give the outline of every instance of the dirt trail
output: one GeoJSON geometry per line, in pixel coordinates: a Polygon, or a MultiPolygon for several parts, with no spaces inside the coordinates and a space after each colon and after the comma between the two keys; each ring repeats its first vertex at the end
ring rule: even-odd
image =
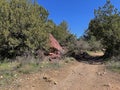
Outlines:
{"type": "MultiPolygon", "coordinates": [[[[103,65],[92,65],[79,62],[74,62],[69,65],[65,65],[67,66],[59,70],[54,70],[44,72],[44,74],[39,73],[30,75],[28,77],[27,75],[23,78],[18,80],[19,85],[16,87],[10,87],[9,90],[120,90],[120,75],[109,71],[106,71],[103,65]],[[47,78],[48,77],[53,79],[46,81],[43,78],[45,74],[47,78]],[[22,81],[19,81],[20,80],[22,81]]],[[[6,90],[8,90],[7,88],[6,90]]]]}
{"type": "Polygon", "coordinates": [[[80,64],[78,65],[74,68],[72,69],[70,74],[65,79],[61,81],[58,85],[54,86],[53,87],[51,90],[120,90],[120,78],[118,81],[118,79],[116,79],[120,77],[116,77],[116,74],[115,76],[111,74],[113,73],[108,72],[104,69],[102,65],[91,65],[82,63],[78,63],[80,64]]]}

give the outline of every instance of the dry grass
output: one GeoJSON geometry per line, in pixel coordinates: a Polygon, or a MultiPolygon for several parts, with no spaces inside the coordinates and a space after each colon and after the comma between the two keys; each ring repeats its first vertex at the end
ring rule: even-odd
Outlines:
{"type": "Polygon", "coordinates": [[[22,74],[26,74],[35,73],[45,69],[57,69],[65,65],[65,64],[70,62],[74,60],[71,58],[65,58],[65,60],[55,61],[57,62],[44,61],[40,61],[37,59],[30,57],[32,58],[28,57],[30,58],[19,57],[17,61],[11,62],[6,62],[0,63],[0,87],[3,86],[10,84],[15,78],[17,78],[22,74]]]}
{"type": "Polygon", "coordinates": [[[100,51],[95,51],[97,52],[93,51],[87,51],[87,53],[91,56],[95,57],[96,56],[103,56],[104,54],[104,52],[100,51]]]}

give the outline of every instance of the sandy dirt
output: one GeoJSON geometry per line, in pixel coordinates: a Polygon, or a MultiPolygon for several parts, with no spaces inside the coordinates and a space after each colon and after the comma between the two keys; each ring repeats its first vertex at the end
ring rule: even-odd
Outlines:
{"type": "Polygon", "coordinates": [[[104,65],[93,65],[80,62],[75,61],[73,62],[68,64],[64,67],[56,70],[47,70],[39,73],[39,72],[35,74],[25,75],[22,76],[14,81],[13,84],[8,87],[4,90],[120,90],[120,74],[114,73],[109,71],[104,68],[104,65]]]}

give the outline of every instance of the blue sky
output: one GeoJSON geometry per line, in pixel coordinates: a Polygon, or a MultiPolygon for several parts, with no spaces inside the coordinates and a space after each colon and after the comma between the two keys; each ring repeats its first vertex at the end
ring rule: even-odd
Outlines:
{"type": "MultiPolygon", "coordinates": [[[[105,4],[106,0],[37,0],[40,5],[41,5],[49,11],[49,19],[51,19],[57,24],[58,24],[64,20],[68,23],[69,28],[70,32],[74,34],[78,37],[83,35],[85,30],[86,30],[90,21],[94,16],[94,9],[96,9],[100,6],[103,6],[105,4]]],[[[120,0],[111,0],[112,3],[116,8],[120,9],[120,0]]]]}

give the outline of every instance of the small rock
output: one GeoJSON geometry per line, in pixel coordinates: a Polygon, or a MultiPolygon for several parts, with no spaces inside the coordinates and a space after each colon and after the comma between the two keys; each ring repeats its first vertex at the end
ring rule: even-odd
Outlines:
{"type": "Polygon", "coordinates": [[[52,82],[54,80],[51,78],[46,79],[47,82],[52,82]]]}
{"type": "Polygon", "coordinates": [[[26,79],[29,80],[29,78],[26,79]]]}
{"type": "Polygon", "coordinates": [[[109,87],[111,87],[111,84],[109,82],[108,84],[104,84],[104,86],[109,87]]]}
{"type": "Polygon", "coordinates": [[[53,79],[47,76],[43,76],[43,79],[47,82],[52,82],[53,80],[53,79]]]}
{"type": "Polygon", "coordinates": [[[3,79],[3,76],[0,76],[1,79],[3,79]]]}
{"type": "Polygon", "coordinates": [[[84,75],[80,73],[79,73],[79,75],[84,75]]]}
{"type": "Polygon", "coordinates": [[[17,77],[17,74],[15,74],[14,77],[17,77]]]}
{"type": "Polygon", "coordinates": [[[107,74],[105,73],[107,72],[103,72],[103,75],[107,74]]]}
{"type": "Polygon", "coordinates": [[[32,85],[32,87],[35,87],[35,85],[32,85]]]}
{"type": "Polygon", "coordinates": [[[43,79],[47,79],[47,76],[43,76],[43,79]]]}
{"type": "Polygon", "coordinates": [[[48,76],[43,76],[43,78],[46,82],[53,83],[55,85],[57,85],[57,81],[56,81],[52,78],[48,76]]]}
{"type": "Polygon", "coordinates": [[[57,85],[57,83],[58,82],[54,81],[54,85],[57,85]]]}
{"type": "Polygon", "coordinates": [[[103,74],[99,72],[97,72],[97,75],[102,76],[103,74]]]}

